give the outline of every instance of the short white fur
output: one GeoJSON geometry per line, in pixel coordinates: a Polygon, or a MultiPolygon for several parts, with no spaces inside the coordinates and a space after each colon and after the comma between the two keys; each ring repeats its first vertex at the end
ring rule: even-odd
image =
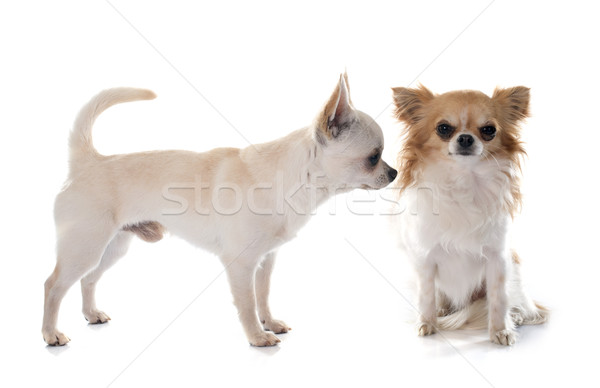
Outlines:
{"type": "Polygon", "coordinates": [[[106,108],[118,103],[155,98],[150,90],[119,88],[103,91],[82,108],[70,137],[70,174],[55,203],[55,219],[57,231],[57,265],[45,284],[45,300],[42,334],[49,345],[65,345],[70,339],[57,328],[58,313],[61,301],[70,287],[80,279],[83,298],[83,314],[90,323],[104,323],[110,318],[95,305],[95,287],[102,274],[124,255],[134,233],[148,241],[156,241],[162,237],[162,228],[179,237],[218,256],[224,265],[240,320],[250,344],[257,346],[275,345],[280,340],[272,333],[284,333],[290,329],[284,322],[273,318],[268,303],[271,273],[278,247],[293,238],[314,212],[314,208],[335,194],[360,187],[383,188],[395,178],[396,172],[382,160],[367,169],[365,165],[375,146],[383,146],[383,135],[380,127],[367,115],[355,109],[350,103],[347,76],[343,75],[325,108],[319,114],[313,124],[272,142],[254,145],[242,149],[222,148],[202,153],[187,151],[157,151],[123,155],[103,156],[93,148],[91,132],[94,121],[106,108]],[[215,210],[215,202],[225,209],[233,209],[240,200],[243,205],[232,214],[215,210]],[[232,187],[237,190],[214,190],[220,187],[232,187]],[[344,112],[345,117],[339,118],[335,112],[344,112]],[[206,215],[197,209],[209,209],[206,215]]]}

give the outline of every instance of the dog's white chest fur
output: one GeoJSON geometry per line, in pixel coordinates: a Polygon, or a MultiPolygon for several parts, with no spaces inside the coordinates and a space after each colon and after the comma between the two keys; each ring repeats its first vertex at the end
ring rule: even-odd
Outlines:
{"type": "Polygon", "coordinates": [[[478,161],[477,164],[459,163],[429,165],[422,173],[418,185],[407,190],[404,199],[406,209],[400,217],[401,245],[407,250],[417,269],[425,265],[433,265],[437,268],[436,275],[436,285],[457,305],[468,303],[471,293],[481,285],[485,276],[488,251],[500,252],[506,249],[506,239],[509,217],[504,203],[510,194],[510,183],[507,174],[503,171],[510,171],[507,166],[500,166],[495,162],[484,162],[478,161]]]}
{"type": "Polygon", "coordinates": [[[459,253],[472,256],[480,256],[484,246],[496,246],[504,240],[509,216],[505,206],[506,200],[511,196],[508,175],[504,171],[510,171],[507,166],[500,166],[495,162],[480,162],[474,163],[454,163],[450,165],[441,163],[430,165],[422,172],[420,181],[416,187],[408,189],[404,198],[406,202],[406,209],[401,218],[405,225],[403,242],[408,248],[429,251],[438,245],[445,251],[459,253]]]}

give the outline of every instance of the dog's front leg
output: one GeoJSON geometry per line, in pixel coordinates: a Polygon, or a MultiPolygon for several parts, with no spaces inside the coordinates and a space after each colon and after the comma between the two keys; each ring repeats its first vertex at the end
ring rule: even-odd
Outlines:
{"type": "Polygon", "coordinates": [[[247,260],[243,257],[230,262],[223,260],[225,265],[231,289],[240,320],[250,344],[256,346],[271,346],[281,341],[273,334],[265,331],[259,321],[256,310],[257,306],[256,302],[255,285],[255,274],[258,264],[257,260],[247,260]]]}
{"type": "Polygon", "coordinates": [[[267,254],[257,269],[255,276],[255,284],[259,318],[265,330],[269,330],[275,333],[285,333],[292,329],[282,321],[273,319],[269,306],[270,280],[276,257],[276,252],[274,251],[267,254]]]}
{"type": "Polygon", "coordinates": [[[436,333],[437,316],[435,284],[436,264],[431,260],[425,259],[419,266],[417,269],[418,281],[418,310],[419,316],[417,324],[417,331],[419,336],[424,336],[436,333]]]}
{"type": "Polygon", "coordinates": [[[489,330],[491,341],[498,344],[508,346],[514,344],[516,340],[516,334],[509,314],[507,284],[510,261],[510,253],[491,252],[486,254],[487,257],[486,272],[487,294],[489,307],[489,330]]]}

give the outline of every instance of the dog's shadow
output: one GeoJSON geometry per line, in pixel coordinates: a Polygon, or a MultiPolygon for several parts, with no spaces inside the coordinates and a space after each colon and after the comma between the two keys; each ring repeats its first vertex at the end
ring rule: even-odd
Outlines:
{"type": "MultiPolygon", "coordinates": [[[[259,347],[248,345],[251,350],[267,357],[273,356],[278,353],[281,349],[280,345],[290,336],[290,333],[283,334],[279,334],[278,336],[282,342],[272,346],[259,347]]],[[[46,350],[51,354],[57,357],[66,352],[70,349],[69,343],[63,346],[56,346],[46,345],[46,350]]],[[[94,331],[100,331],[105,329],[110,326],[108,322],[101,324],[87,324],[87,328],[94,331]]]]}
{"type": "Polygon", "coordinates": [[[281,348],[278,343],[277,345],[270,346],[258,347],[250,345],[249,346],[253,351],[257,352],[262,355],[267,356],[273,356],[278,353],[281,349],[281,348]]]}
{"type": "Polygon", "coordinates": [[[464,354],[472,352],[485,352],[511,349],[512,348],[491,343],[487,330],[455,330],[453,331],[443,331],[431,336],[421,337],[421,341],[428,347],[430,351],[438,355],[442,354],[448,356],[452,356],[458,354],[464,354]]]}
{"type": "MultiPolygon", "coordinates": [[[[58,346],[46,345],[46,350],[51,354],[55,356],[59,356],[66,352],[70,349],[70,344],[68,343],[62,346],[58,346]]],[[[104,323],[92,324],[88,323],[87,326],[88,329],[97,332],[102,330],[106,330],[106,328],[110,327],[109,322],[104,323]]]]}
{"type": "Polygon", "coordinates": [[[109,327],[110,327],[110,322],[106,322],[102,323],[98,323],[90,324],[92,323],[87,323],[87,328],[93,331],[99,331],[104,330],[109,327]]]}
{"type": "Polygon", "coordinates": [[[64,353],[65,352],[67,352],[70,348],[68,344],[61,346],[46,345],[46,349],[48,352],[50,354],[57,357],[64,353]]]}

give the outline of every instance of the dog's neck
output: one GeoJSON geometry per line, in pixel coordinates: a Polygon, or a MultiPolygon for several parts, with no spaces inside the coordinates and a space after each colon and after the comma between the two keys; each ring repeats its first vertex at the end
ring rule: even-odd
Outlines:
{"type": "Polygon", "coordinates": [[[293,132],[282,138],[269,142],[250,146],[241,151],[241,158],[249,164],[260,165],[259,173],[255,176],[256,180],[267,185],[272,183],[279,191],[277,196],[283,196],[283,200],[298,213],[312,214],[314,210],[332,196],[348,189],[339,185],[336,181],[327,175],[323,166],[323,146],[314,138],[314,128],[307,127],[293,132]]]}
{"type": "Polygon", "coordinates": [[[508,160],[479,160],[477,161],[466,161],[462,163],[434,163],[424,167],[421,174],[420,181],[436,188],[441,199],[445,199],[455,206],[461,203],[470,208],[477,208],[480,213],[492,218],[502,214],[510,213],[510,208],[515,201],[511,188],[515,175],[514,168],[508,160]]]}

